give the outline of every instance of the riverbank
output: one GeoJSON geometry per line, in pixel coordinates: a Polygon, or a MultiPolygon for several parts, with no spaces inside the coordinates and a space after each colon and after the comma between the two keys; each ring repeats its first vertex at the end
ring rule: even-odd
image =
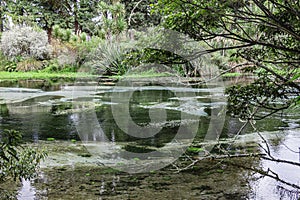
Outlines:
{"type": "MultiPolygon", "coordinates": [[[[21,80],[48,79],[62,79],[89,78],[96,78],[100,76],[98,75],[94,75],[90,73],[82,72],[45,72],[41,71],[31,72],[14,72],[0,71],[0,81],[9,80],[13,81],[17,80],[21,80]]],[[[166,73],[159,73],[151,71],[144,71],[146,72],[136,73],[129,73],[122,76],[118,75],[108,76],[110,78],[117,80],[124,78],[141,78],[162,77],[167,77],[174,76],[174,74],[166,73]]],[[[245,75],[241,73],[240,73],[227,73],[222,75],[223,78],[240,77],[245,75]]],[[[249,74],[244,74],[247,75],[249,74]]]]}
{"type": "Polygon", "coordinates": [[[84,78],[95,77],[97,76],[88,73],[78,72],[10,72],[0,71],[0,79],[1,81],[5,80],[9,80],[13,81],[14,80],[23,80],[42,79],[54,79],[54,78],[58,79],[63,78],[63,79],[67,79],[84,78]]]}

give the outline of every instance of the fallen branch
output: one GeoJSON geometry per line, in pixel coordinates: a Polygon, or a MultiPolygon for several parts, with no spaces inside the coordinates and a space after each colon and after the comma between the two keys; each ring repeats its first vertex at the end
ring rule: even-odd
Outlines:
{"type": "MultiPolygon", "coordinates": [[[[189,159],[193,162],[187,166],[183,168],[180,168],[174,164],[173,165],[176,169],[175,168],[176,172],[174,173],[178,173],[183,171],[188,170],[196,164],[201,161],[206,160],[217,160],[221,159],[236,158],[253,157],[261,157],[267,155],[263,153],[251,153],[249,154],[238,154],[230,155],[232,154],[224,155],[210,155],[203,157],[197,156],[199,157],[193,157],[193,159],[189,159]]],[[[189,155],[188,158],[190,158],[189,155]]]]}
{"type": "Polygon", "coordinates": [[[276,162],[281,163],[292,164],[290,165],[300,166],[300,163],[287,160],[277,159],[272,157],[272,158],[264,156],[263,156],[260,158],[267,160],[276,162]]]}
{"type": "Polygon", "coordinates": [[[220,155],[214,155],[203,157],[196,157],[196,159],[200,161],[201,160],[207,159],[214,160],[220,159],[231,158],[235,158],[252,157],[259,157],[267,155],[263,153],[250,153],[248,154],[236,154],[220,155]]]}

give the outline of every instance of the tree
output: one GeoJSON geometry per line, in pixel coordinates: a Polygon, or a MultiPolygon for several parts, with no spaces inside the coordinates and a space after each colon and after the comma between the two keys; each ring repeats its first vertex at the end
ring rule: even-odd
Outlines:
{"type": "Polygon", "coordinates": [[[70,28],[74,30],[75,34],[79,34],[81,32],[85,32],[91,35],[95,35],[98,34],[98,27],[97,29],[95,19],[99,16],[98,9],[100,1],[98,0],[91,0],[93,1],[85,0],[66,0],[65,3],[65,7],[67,10],[68,15],[69,13],[69,23],[64,26],[60,27],[66,28],[70,28]]]}
{"type": "Polygon", "coordinates": [[[0,0],[0,32],[2,32],[8,29],[9,21],[9,19],[11,19],[16,22],[18,23],[22,23],[26,20],[24,17],[25,15],[23,7],[27,7],[26,6],[22,0],[9,1],[7,0],[0,0]]]}
{"type": "Polygon", "coordinates": [[[228,89],[229,99],[229,111],[235,116],[244,119],[261,119],[281,110],[288,108],[296,103],[300,103],[300,86],[298,83],[300,75],[300,71],[299,67],[300,61],[300,2],[292,0],[273,0],[261,1],[257,0],[249,1],[245,0],[241,1],[232,0],[228,1],[218,0],[207,1],[197,0],[158,0],[154,10],[164,16],[164,26],[186,34],[198,41],[204,41],[209,47],[207,51],[199,52],[197,54],[220,52],[226,51],[229,52],[228,56],[240,58],[244,61],[232,67],[244,66],[243,70],[252,72],[256,75],[256,79],[252,83],[242,86],[234,86],[228,89]],[[216,47],[216,43],[221,40],[225,41],[224,45],[216,47]],[[269,111],[268,114],[263,114],[258,111],[269,111]]]}
{"type": "Polygon", "coordinates": [[[103,1],[99,3],[98,7],[99,19],[97,24],[100,27],[101,33],[104,36],[108,39],[112,39],[112,35],[118,35],[127,28],[127,24],[125,20],[125,10],[124,5],[118,2],[119,1],[112,2],[112,4],[105,3],[104,1],[103,1]]]}
{"type": "Polygon", "coordinates": [[[0,32],[3,32],[4,28],[4,14],[5,6],[5,2],[4,2],[1,0],[0,1],[0,32]]]}
{"type": "Polygon", "coordinates": [[[158,1],[148,0],[136,0],[130,1],[122,0],[121,3],[125,4],[126,14],[126,18],[128,25],[130,29],[140,29],[151,26],[155,25],[159,25],[161,19],[160,15],[154,14],[151,13],[151,9],[150,5],[157,2],[158,1]]]}
{"type": "Polygon", "coordinates": [[[58,24],[62,22],[62,18],[63,20],[67,14],[64,4],[64,1],[52,0],[43,0],[39,1],[35,0],[26,1],[22,0],[17,0],[13,1],[7,1],[7,17],[10,17],[15,24],[20,25],[38,26],[47,31],[49,43],[51,41],[52,33],[52,28],[54,24],[58,24]]]}
{"type": "MultiPolygon", "coordinates": [[[[1,3],[4,5],[9,5],[6,10],[9,16],[11,17],[15,24],[32,26],[36,25],[47,31],[49,43],[51,42],[53,27],[55,25],[65,29],[72,29],[77,34],[84,32],[92,36],[95,35],[99,35],[102,29],[110,29],[113,33],[122,31],[127,27],[124,18],[124,8],[123,4],[116,2],[109,3],[109,1],[91,0],[93,1],[83,0],[32,0],[28,1],[22,0],[16,0],[14,1],[9,1],[9,4],[1,3]],[[111,14],[114,19],[109,19],[111,14]]],[[[5,6],[1,6],[3,10],[5,6]]]]}

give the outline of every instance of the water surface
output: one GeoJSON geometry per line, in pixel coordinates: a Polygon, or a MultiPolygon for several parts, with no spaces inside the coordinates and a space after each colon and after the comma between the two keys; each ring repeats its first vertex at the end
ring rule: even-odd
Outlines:
{"type": "MultiPolygon", "coordinates": [[[[242,199],[281,199],[297,198],[295,189],[273,179],[243,170],[237,173],[236,169],[227,165],[214,164],[212,168],[197,171],[174,176],[170,171],[161,171],[154,174],[141,174],[133,176],[117,172],[101,173],[96,174],[93,181],[88,174],[99,166],[99,159],[92,155],[87,156],[89,147],[85,147],[78,141],[89,142],[90,146],[104,142],[111,145],[103,147],[102,155],[109,155],[107,159],[100,162],[122,163],[126,161],[120,156],[122,152],[145,153],[158,150],[172,142],[179,130],[185,130],[179,139],[186,141],[194,136],[192,130],[196,130],[194,144],[201,144],[205,139],[211,120],[212,113],[222,111],[226,104],[223,88],[218,86],[184,87],[180,85],[173,84],[169,86],[156,84],[143,84],[133,87],[129,85],[103,86],[64,84],[52,89],[15,87],[0,87],[0,132],[6,129],[16,129],[22,132],[25,140],[43,146],[48,146],[52,153],[43,165],[44,170],[35,182],[23,181],[23,185],[19,191],[19,199],[41,198],[58,199],[49,189],[58,190],[51,182],[66,188],[57,194],[65,195],[65,199],[71,198],[71,193],[76,194],[82,191],[92,199],[100,197],[116,199],[121,197],[134,198],[140,197],[144,190],[146,197],[153,198],[155,193],[174,199],[186,198],[190,199],[217,199],[223,197],[242,199]],[[122,122],[131,118],[134,123],[142,127],[146,126],[152,129],[159,129],[158,133],[150,137],[138,138],[126,133],[116,122],[114,113],[123,108],[115,105],[126,106],[131,116],[124,112],[117,113],[122,122]],[[216,189],[227,182],[233,182],[235,177],[242,182],[242,187],[238,184],[232,184],[222,191],[216,189]],[[82,183],[72,184],[72,175],[79,176],[82,183]],[[118,149],[117,153],[113,156],[108,154],[112,145],[118,149]],[[56,173],[62,174],[67,183],[59,182],[56,173]],[[78,132],[78,128],[90,130],[83,134],[78,132]],[[239,189],[243,192],[237,193],[235,198],[233,191],[239,189]],[[54,138],[55,142],[47,142],[47,138],[54,138]],[[93,125],[95,116],[99,124],[93,125]],[[187,182],[177,182],[178,177],[187,182]],[[53,167],[53,171],[46,170],[49,166],[53,167]],[[69,168],[65,169],[64,166],[72,166],[73,171],[69,168]],[[124,193],[131,187],[131,192],[124,193]],[[182,191],[181,196],[175,191],[182,191]],[[214,182],[208,181],[204,184],[206,178],[214,182]],[[159,113],[153,116],[150,112],[159,113]],[[210,172],[205,175],[204,171],[210,172]],[[214,180],[220,178],[219,182],[214,180]]],[[[291,161],[299,162],[299,122],[300,116],[295,113],[291,115],[276,115],[256,123],[256,125],[268,141],[272,155],[279,158],[285,158],[291,161]]],[[[262,160],[249,162],[255,167],[270,168],[286,181],[300,185],[299,167],[262,160]]],[[[259,149],[259,144],[264,145],[263,141],[253,131],[251,127],[247,127],[236,140],[239,144],[231,148],[235,152],[242,152],[249,148],[259,149]]],[[[223,129],[216,137],[225,140],[230,140],[240,128],[243,123],[226,115],[223,129]]],[[[137,162],[142,162],[144,158],[129,158],[137,162]]],[[[226,144],[226,148],[231,146],[226,144]]]]}

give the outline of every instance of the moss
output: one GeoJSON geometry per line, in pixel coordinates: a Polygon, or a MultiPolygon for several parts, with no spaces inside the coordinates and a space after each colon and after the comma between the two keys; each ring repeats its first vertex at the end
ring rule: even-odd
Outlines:
{"type": "Polygon", "coordinates": [[[205,150],[203,148],[193,147],[189,147],[187,150],[188,153],[192,154],[196,154],[200,152],[203,152],[205,150]]]}
{"type": "Polygon", "coordinates": [[[47,141],[55,141],[55,138],[47,138],[47,141]]]}

